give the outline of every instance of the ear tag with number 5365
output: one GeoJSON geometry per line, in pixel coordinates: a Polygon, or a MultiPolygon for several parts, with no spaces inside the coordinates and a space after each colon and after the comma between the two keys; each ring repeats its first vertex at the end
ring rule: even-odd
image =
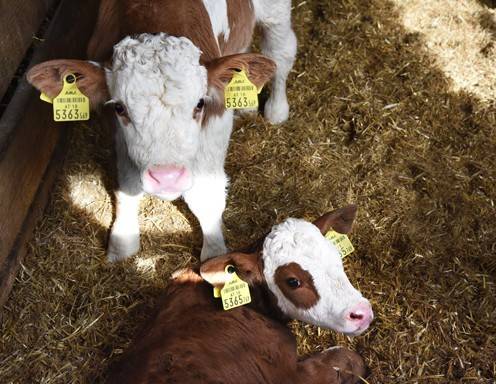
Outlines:
{"type": "Polygon", "coordinates": [[[342,258],[344,258],[353,252],[354,248],[351,242],[346,234],[342,234],[332,230],[327,232],[325,236],[338,250],[340,253],[342,258]]]}
{"type": "Polygon", "coordinates": [[[244,69],[239,71],[234,71],[232,79],[225,88],[225,105],[226,109],[247,109],[258,108],[258,94],[262,89],[258,90],[256,86],[250,81],[244,69]]]}
{"type": "MultiPolygon", "coordinates": [[[[58,122],[69,121],[82,121],[90,119],[90,106],[88,97],[83,94],[77,87],[77,80],[75,74],[67,74],[63,80],[64,83],[61,92],[52,100],[53,106],[53,114],[54,120],[58,122]]],[[[49,98],[44,94],[42,92],[40,98],[45,101],[50,102],[49,98]]]]}
{"type": "Polygon", "coordinates": [[[241,306],[245,305],[251,302],[251,297],[248,284],[244,281],[239,278],[234,270],[233,265],[229,265],[225,267],[225,271],[231,275],[231,280],[225,283],[224,287],[220,290],[220,294],[224,310],[229,310],[241,306]]]}

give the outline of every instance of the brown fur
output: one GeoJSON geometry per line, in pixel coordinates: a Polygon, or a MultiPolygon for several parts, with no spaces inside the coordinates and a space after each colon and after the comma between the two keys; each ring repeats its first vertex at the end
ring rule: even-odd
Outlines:
{"type": "Polygon", "coordinates": [[[102,0],[100,7],[96,28],[88,47],[88,58],[101,61],[108,59],[111,55],[113,46],[125,36],[134,34],[163,32],[173,36],[185,36],[202,50],[202,62],[207,63],[217,57],[245,51],[250,45],[255,22],[253,10],[250,1],[242,0],[228,0],[228,17],[231,30],[228,41],[225,43],[222,35],[217,45],[217,37],[213,33],[209,16],[201,0],[102,0]]]}
{"type": "Polygon", "coordinates": [[[312,276],[307,271],[303,270],[299,264],[295,263],[290,263],[286,265],[278,267],[275,273],[275,281],[279,288],[289,301],[290,300],[297,308],[307,309],[310,308],[316,304],[320,297],[314,285],[312,276]],[[297,288],[290,287],[286,281],[290,278],[295,278],[302,284],[297,288]]]}
{"type": "Polygon", "coordinates": [[[224,103],[224,90],[226,86],[232,78],[233,72],[238,69],[244,69],[251,82],[259,88],[269,81],[276,69],[276,64],[270,59],[260,54],[235,54],[218,58],[207,64],[209,85],[213,89],[214,96],[206,105],[204,121],[207,121],[210,117],[215,115],[219,116],[225,111],[224,103]]]}
{"type": "MultiPolygon", "coordinates": [[[[299,361],[296,352],[295,338],[285,324],[275,317],[266,315],[256,309],[259,294],[252,295],[253,304],[224,312],[219,301],[212,297],[212,286],[204,281],[193,271],[187,270],[177,276],[169,285],[155,315],[147,326],[138,336],[119,362],[113,366],[108,377],[108,383],[153,383],[157,384],[166,383],[275,383],[354,383],[367,372],[362,358],[356,353],[343,349],[327,351],[299,361]]],[[[257,256],[238,254],[223,256],[221,261],[213,259],[205,264],[211,264],[203,272],[225,267],[226,262],[233,263],[235,259],[242,264],[235,265],[240,275],[251,274],[254,282],[259,280],[259,265],[257,256]]],[[[261,282],[252,291],[268,290],[261,282]]]]}
{"type": "Polygon", "coordinates": [[[89,98],[91,106],[94,109],[109,98],[104,71],[100,68],[88,62],[77,60],[52,60],[37,65],[30,70],[27,75],[27,80],[34,86],[52,98],[56,97],[62,91],[63,82],[60,80],[70,73],[76,75],[78,88],[89,98]]]}
{"type": "Polygon", "coordinates": [[[224,56],[233,54],[245,51],[251,44],[255,23],[255,18],[252,3],[248,0],[227,0],[227,7],[229,27],[230,31],[229,38],[226,42],[222,33],[218,38],[221,51],[224,56]]]}
{"type": "MultiPolygon", "coordinates": [[[[208,69],[209,93],[212,97],[206,99],[202,122],[204,126],[212,116],[221,116],[224,112],[224,88],[230,80],[235,69],[245,69],[251,81],[258,87],[263,86],[272,76],[276,68],[273,61],[259,54],[235,54],[246,50],[251,42],[255,20],[251,1],[228,0],[228,17],[231,30],[227,43],[223,36],[219,36],[220,49],[212,30],[209,16],[201,0],[102,0],[95,30],[88,46],[88,58],[102,62],[108,62],[111,58],[113,46],[125,36],[140,33],[149,33],[164,32],[170,35],[187,37],[202,50],[201,61],[208,69]]],[[[82,76],[81,88],[84,93],[89,96],[93,108],[108,99],[108,90],[104,83],[105,77],[103,71],[84,62],[72,60],[58,60],[37,65],[28,73],[28,81],[41,91],[51,96],[59,93],[61,88],[61,78],[69,66],[78,69],[82,76]]]]}
{"type": "Polygon", "coordinates": [[[346,234],[350,232],[353,222],[355,218],[357,209],[356,205],[349,205],[342,208],[337,209],[322,216],[312,223],[320,229],[321,233],[325,235],[328,231],[332,229],[340,233],[346,234]]]}

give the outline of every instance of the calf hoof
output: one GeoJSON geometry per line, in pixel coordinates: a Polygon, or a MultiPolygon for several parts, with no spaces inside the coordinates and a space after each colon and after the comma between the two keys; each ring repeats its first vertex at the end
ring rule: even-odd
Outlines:
{"type": "Polygon", "coordinates": [[[270,123],[274,124],[278,124],[282,123],[288,119],[289,115],[289,107],[288,103],[286,99],[282,100],[276,100],[271,97],[267,101],[265,105],[264,112],[264,116],[270,123]]]}
{"type": "Polygon", "coordinates": [[[139,235],[129,236],[131,235],[123,236],[115,234],[111,234],[110,237],[107,252],[107,260],[110,262],[115,262],[123,260],[128,258],[136,254],[139,250],[140,246],[140,242],[139,235]]]}
{"type": "Polygon", "coordinates": [[[236,110],[235,116],[252,119],[256,118],[256,117],[258,113],[258,109],[254,108],[249,108],[251,109],[246,109],[236,110]]]}
{"type": "Polygon", "coordinates": [[[370,371],[362,357],[357,353],[346,348],[337,346],[339,347],[333,347],[328,349],[323,352],[326,356],[326,361],[331,364],[333,369],[336,370],[340,379],[339,384],[349,384],[362,383],[364,379],[370,375],[370,371]]]}
{"type": "Polygon", "coordinates": [[[225,245],[223,243],[221,244],[204,244],[201,253],[200,258],[201,262],[214,257],[226,254],[228,251],[225,245]]]}

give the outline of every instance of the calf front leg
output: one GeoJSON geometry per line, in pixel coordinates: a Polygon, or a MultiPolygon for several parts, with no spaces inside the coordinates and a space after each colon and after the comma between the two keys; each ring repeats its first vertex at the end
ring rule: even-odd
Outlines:
{"type": "Polygon", "coordinates": [[[107,252],[107,257],[110,262],[119,261],[134,255],[139,251],[140,245],[140,235],[138,215],[139,213],[139,205],[142,195],[141,181],[139,172],[127,154],[127,148],[119,130],[116,135],[116,148],[118,179],[119,187],[115,194],[116,202],[115,219],[110,232],[109,241],[107,252]]]}
{"type": "Polygon", "coordinates": [[[262,52],[276,62],[277,68],[272,83],[272,87],[271,94],[265,105],[264,115],[266,119],[275,124],[284,122],[289,117],[289,106],[286,93],[286,83],[288,75],[293,66],[296,54],[297,44],[296,37],[291,26],[291,16],[290,12],[291,5],[291,1],[279,1],[273,6],[267,2],[261,16],[260,21],[263,33],[262,46],[262,52]]]}
{"type": "Polygon", "coordinates": [[[364,382],[363,378],[367,376],[368,370],[362,357],[357,353],[342,347],[335,347],[309,357],[299,362],[298,363],[298,374],[299,382],[303,382],[313,384],[321,383],[338,384],[352,384],[364,382]]]}
{"type": "Polygon", "coordinates": [[[110,233],[107,254],[108,261],[113,262],[125,259],[137,253],[140,247],[140,235],[138,215],[139,213],[139,203],[143,194],[130,195],[123,191],[116,191],[115,195],[116,199],[116,217],[110,233]]]}
{"type": "Polygon", "coordinates": [[[227,178],[223,171],[222,172],[206,175],[195,176],[193,187],[183,195],[190,209],[196,216],[200,224],[203,235],[203,244],[200,259],[203,261],[212,257],[227,253],[222,230],[222,216],[225,206],[227,182],[227,178]]]}

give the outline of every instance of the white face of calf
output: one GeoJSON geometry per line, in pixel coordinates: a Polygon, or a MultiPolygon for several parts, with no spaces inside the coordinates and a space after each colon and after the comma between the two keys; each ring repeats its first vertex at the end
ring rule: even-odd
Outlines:
{"type": "Polygon", "coordinates": [[[199,63],[200,51],[190,40],[161,34],[155,35],[143,34],[136,37],[127,37],[114,47],[112,70],[106,74],[108,88],[127,146],[130,157],[140,170],[143,188],[147,192],[166,199],[174,199],[191,187],[192,181],[191,173],[194,160],[200,144],[201,127],[204,99],[207,95],[207,69],[199,63]]]}
{"type": "Polygon", "coordinates": [[[356,213],[356,207],[352,205],[328,213],[312,223],[297,219],[288,219],[281,224],[274,226],[271,232],[265,238],[262,249],[254,253],[233,253],[210,260],[201,266],[201,276],[212,285],[221,286],[231,278],[225,271],[227,265],[234,265],[239,276],[253,286],[264,286],[272,292],[278,307],[286,316],[350,335],[358,335],[367,329],[373,319],[373,314],[370,303],[350,283],[344,271],[342,260],[338,249],[322,235],[333,229],[341,233],[349,233],[356,213]]]}
{"type": "MultiPolygon", "coordinates": [[[[201,148],[206,122],[210,116],[224,114],[224,90],[236,69],[244,69],[253,83],[259,88],[271,78],[275,70],[275,62],[259,54],[237,54],[213,59],[206,63],[200,63],[201,50],[185,37],[175,37],[161,34],[143,34],[125,38],[115,46],[111,68],[105,68],[97,63],[75,60],[53,60],[36,65],[28,73],[27,78],[30,83],[52,98],[58,95],[62,87],[64,77],[70,72],[76,75],[78,88],[89,98],[92,109],[104,104],[112,104],[125,139],[129,156],[140,172],[143,189],[147,192],[166,199],[174,199],[190,188],[194,181],[193,174],[196,157],[201,148]]],[[[214,153],[215,149],[209,148],[214,153]]]]}
{"type": "Polygon", "coordinates": [[[338,249],[325,238],[316,226],[303,220],[289,219],[282,224],[275,226],[264,242],[263,251],[264,268],[263,272],[268,286],[277,299],[277,303],[281,310],[290,317],[323,327],[332,329],[346,334],[357,335],[367,329],[373,317],[370,304],[350,283],[344,271],[341,257],[338,249]]]}

